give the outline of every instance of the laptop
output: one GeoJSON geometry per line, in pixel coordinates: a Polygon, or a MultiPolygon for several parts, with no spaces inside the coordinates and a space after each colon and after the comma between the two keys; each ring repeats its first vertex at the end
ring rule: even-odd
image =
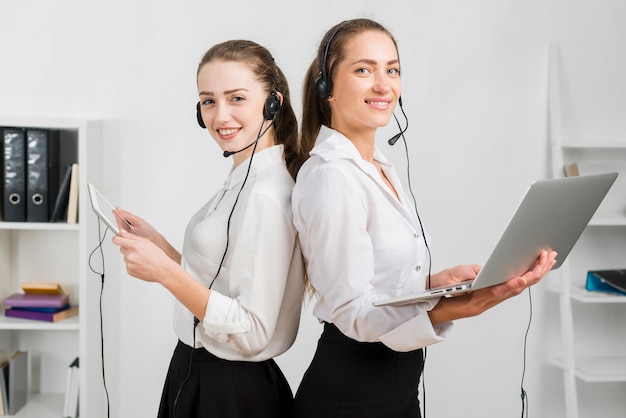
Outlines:
{"type": "Polygon", "coordinates": [[[375,306],[394,306],[408,304],[435,297],[448,297],[499,284],[520,276],[531,269],[542,250],[554,250],[558,252],[557,261],[553,269],[559,268],[580,236],[618,176],[618,172],[601,174],[561,178],[535,181],[530,185],[517,209],[488,259],[475,279],[451,285],[428,289],[420,293],[402,296],[376,302],[375,306]]]}

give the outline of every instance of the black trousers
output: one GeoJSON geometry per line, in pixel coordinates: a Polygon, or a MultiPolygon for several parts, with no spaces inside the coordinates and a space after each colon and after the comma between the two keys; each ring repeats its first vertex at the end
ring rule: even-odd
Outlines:
{"type": "Polygon", "coordinates": [[[406,353],[395,352],[381,343],[364,343],[355,341],[343,335],[334,325],[326,323],[319,341],[315,355],[297,391],[294,403],[294,417],[299,418],[421,418],[418,397],[418,386],[423,367],[422,349],[406,353]]]}
{"type": "Polygon", "coordinates": [[[164,387],[158,414],[158,418],[206,418],[210,417],[233,418],[265,417],[270,418],[288,418],[292,416],[293,397],[289,384],[274,360],[258,362],[229,361],[218,358],[204,349],[193,349],[179,341],[173,354],[164,387]]]}

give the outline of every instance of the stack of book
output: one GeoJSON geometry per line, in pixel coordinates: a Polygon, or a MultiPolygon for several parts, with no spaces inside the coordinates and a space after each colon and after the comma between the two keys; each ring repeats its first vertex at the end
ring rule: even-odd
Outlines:
{"type": "Polygon", "coordinates": [[[0,187],[2,194],[2,220],[6,222],[49,222],[66,221],[70,223],[77,223],[78,167],[76,163],[62,161],[60,150],[60,131],[55,129],[28,128],[22,127],[0,127],[0,138],[2,146],[0,148],[0,187]]]}
{"type": "Polygon", "coordinates": [[[3,302],[5,307],[4,315],[8,317],[37,320],[51,322],[57,322],[78,314],[78,306],[71,306],[69,294],[65,294],[59,283],[37,282],[22,283],[22,289],[25,293],[15,293],[5,298],[3,302]]]}

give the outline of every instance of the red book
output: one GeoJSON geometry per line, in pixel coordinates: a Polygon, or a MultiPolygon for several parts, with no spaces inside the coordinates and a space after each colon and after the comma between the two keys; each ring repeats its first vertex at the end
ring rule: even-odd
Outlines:
{"type": "Polygon", "coordinates": [[[35,294],[15,293],[4,299],[4,305],[8,307],[27,307],[34,308],[32,307],[47,308],[59,308],[69,303],[69,294],[35,294]]]}
{"type": "Polygon", "coordinates": [[[17,309],[6,309],[4,315],[8,317],[27,319],[37,320],[51,322],[57,322],[64,319],[74,316],[78,315],[78,305],[55,313],[45,312],[41,312],[29,310],[17,309]]]}

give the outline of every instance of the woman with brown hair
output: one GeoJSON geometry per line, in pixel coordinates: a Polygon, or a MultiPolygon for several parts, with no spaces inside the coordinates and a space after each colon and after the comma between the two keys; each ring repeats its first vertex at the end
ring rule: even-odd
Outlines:
{"type": "Polygon", "coordinates": [[[294,414],[298,418],[354,417],[362,418],[419,417],[418,386],[423,367],[423,348],[445,339],[455,319],[477,315],[538,282],[553,267],[556,254],[543,251],[532,270],[501,285],[479,290],[467,295],[400,306],[374,306],[375,302],[441,285],[455,283],[476,277],[478,265],[457,266],[431,275],[428,239],[412,200],[405,192],[393,168],[375,144],[376,131],[387,124],[401,98],[400,61],[396,42],[390,32],[377,22],[367,19],[355,19],[339,23],[327,32],[305,77],[302,128],[302,146],[311,155],[299,171],[292,198],[295,225],[298,231],[308,278],[316,296],[313,313],[325,325],[315,355],[296,393],[294,414]]]}
{"type": "MultiPolygon", "coordinates": [[[[290,204],[295,174],[301,161],[298,143],[297,121],[291,105],[287,80],[267,49],[251,41],[233,40],[213,46],[204,56],[198,67],[197,78],[199,101],[196,107],[198,124],[210,133],[225,157],[232,158],[233,164],[222,189],[191,218],[186,230],[182,253],[173,248],[162,235],[141,218],[120,209],[119,214],[133,225],[139,236],[123,231],[112,240],[120,248],[129,274],[142,280],[159,283],[175,296],[174,328],[179,340],[173,354],[162,395],[158,417],[291,417],[293,397],[289,385],[273,358],[287,350],[295,339],[300,315],[304,271],[290,204]]],[[[126,225],[118,219],[121,229],[126,225]]]]}

